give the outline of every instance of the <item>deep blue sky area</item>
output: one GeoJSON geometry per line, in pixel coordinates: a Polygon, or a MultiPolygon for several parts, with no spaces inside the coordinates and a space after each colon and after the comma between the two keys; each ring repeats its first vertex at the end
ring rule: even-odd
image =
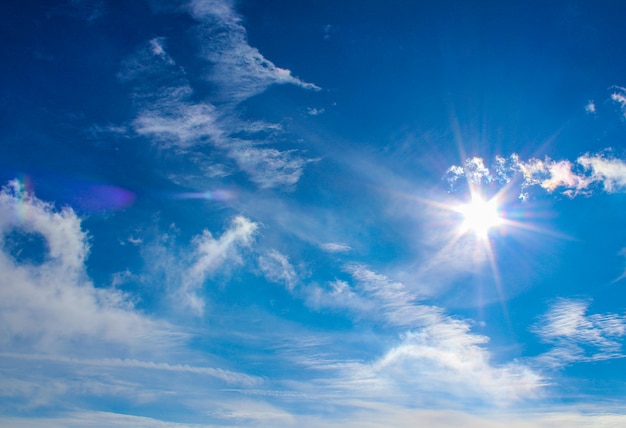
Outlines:
{"type": "Polygon", "coordinates": [[[55,0],[2,3],[0,16],[0,425],[21,427],[412,427],[576,427],[625,425],[625,338],[626,234],[623,217],[626,201],[626,43],[621,30],[626,4],[616,1],[463,1],[417,2],[413,1],[55,0]]]}

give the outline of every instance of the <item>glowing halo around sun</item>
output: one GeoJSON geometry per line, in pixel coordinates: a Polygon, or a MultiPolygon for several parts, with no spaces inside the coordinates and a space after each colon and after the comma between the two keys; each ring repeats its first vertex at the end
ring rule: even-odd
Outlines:
{"type": "Polygon", "coordinates": [[[496,198],[488,200],[483,199],[480,195],[474,194],[470,203],[459,205],[456,210],[463,216],[463,222],[461,226],[462,233],[472,232],[477,236],[481,238],[486,238],[490,230],[503,224],[503,219],[500,215],[496,198]]]}

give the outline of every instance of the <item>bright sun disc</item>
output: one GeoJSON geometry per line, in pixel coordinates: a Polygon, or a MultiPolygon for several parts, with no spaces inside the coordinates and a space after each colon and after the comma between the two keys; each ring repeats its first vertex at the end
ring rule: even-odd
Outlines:
{"type": "Polygon", "coordinates": [[[459,207],[459,212],[463,215],[464,221],[462,226],[464,231],[472,231],[477,235],[482,237],[486,236],[489,230],[501,224],[503,221],[499,214],[497,205],[494,199],[487,201],[475,195],[471,203],[463,205],[459,207]]]}

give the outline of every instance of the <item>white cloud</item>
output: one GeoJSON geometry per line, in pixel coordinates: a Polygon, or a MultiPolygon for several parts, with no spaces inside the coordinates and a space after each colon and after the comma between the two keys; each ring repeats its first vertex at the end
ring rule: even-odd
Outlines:
{"type": "Polygon", "coordinates": [[[249,146],[247,147],[237,148],[231,151],[230,155],[235,159],[241,170],[245,171],[256,184],[262,188],[270,188],[280,186],[289,187],[295,185],[300,178],[303,172],[304,166],[308,163],[315,161],[315,159],[306,159],[296,155],[295,150],[285,151],[281,151],[271,148],[261,148],[249,146]]]}
{"type": "Polygon", "coordinates": [[[626,88],[618,86],[614,86],[614,91],[611,95],[611,99],[619,104],[621,109],[623,113],[626,113],[626,88]]]}
{"type": "Polygon", "coordinates": [[[293,290],[298,280],[297,275],[287,256],[275,250],[269,250],[266,254],[259,257],[258,260],[259,266],[266,278],[270,281],[284,284],[290,292],[293,290]]]}
{"type": "Polygon", "coordinates": [[[463,177],[470,183],[475,184],[496,182],[502,185],[509,183],[515,176],[521,176],[520,198],[525,199],[529,196],[528,192],[533,188],[541,188],[550,193],[557,191],[562,194],[571,197],[582,194],[587,195],[593,192],[595,185],[602,185],[603,189],[609,193],[626,191],[626,162],[603,154],[586,154],[578,158],[575,163],[568,160],[553,160],[548,157],[544,159],[531,158],[525,161],[521,160],[516,153],[507,158],[496,156],[493,163],[493,173],[486,167],[482,158],[474,157],[466,160],[463,167],[454,165],[449,168],[444,177],[453,189],[458,180],[463,177]]]}
{"type": "Polygon", "coordinates": [[[214,106],[208,103],[191,104],[187,101],[193,91],[189,85],[183,85],[178,87],[173,87],[166,90],[161,90],[160,98],[143,109],[133,122],[133,128],[137,134],[151,138],[158,142],[163,147],[192,148],[196,146],[209,144],[219,147],[224,143],[226,136],[225,132],[221,127],[217,112],[214,106]]]}
{"type": "Polygon", "coordinates": [[[440,308],[419,303],[418,297],[403,284],[393,281],[362,266],[352,265],[346,268],[356,282],[354,287],[343,281],[334,281],[331,292],[324,292],[318,287],[312,287],[309,291],[309,304],[333,307],[341,306],[352,311],[356,316],[381,321],[388,326],[406,329],[399,342],[381,356],[369,363],[355,362],[329,364],[321,363],[320,368],[337,370],[336,381],[331,382],[338,388],[363,388],[375,395],[389,396],[400,394],[414,395],[435,392],[461,398],[479,398],[490,403],[504,404],[535,396],[544,384],[543,378],[529,367],[517,361],[496,365],[491,362],[491,354],[485,347],[488,337],[471,333],[471,323],[448,316],[440,308]]]}
{"type": "Polygon", "coordinates": [[[350,310],[355,314],[366,313],[370,310],[375,310],[375,303],[357,294],[346,281],[338,280],[328,282],[328,287],[323,288],[319,286],[313,285],[308,286],[306,290],[306,302],[309,306],[318,310],[324,308],[338,309],[342,311],[346,309],[350,310]]]}
{"type": "MultiPolygon", "coordinates": [[[[0,191],[0,234],[2,241],[0,261],[0,323],[3,327],[0,336],[0,347],[4,349],[38,349],[52,351],[81,343],[99,349],[100,345],[115,344],[129,348],[141,341],[145,346],[150,343],[154,346],[167,340],[172,331],[165,323],[156,322],[134,310],[132,297],[113,289],[95,288],[87,277],[84,264],[89,251],[87,236],[81,228],[81,221],[70,208],[59,210],[24,191],[18,182],[14,181],[0,191]],[[41,236],[45,245],[40,250],[44,253],[42,259],[20,262],[15,258],[20,250],[5,245],[9,233],[20,234],[33,234],[41,236]]],[[[28,244],[24,244],[24,251],[28,250],[28,244]]]]}
{"type": "Polygon", "coordinates": [[[175,67],[176,63],[166,50],[165,39],[161,37],[157,37],[150,40],[142,46],[132,55],[128,57],[122,62],[120,71],[118,72],[117,77],[124,82],[134,81],[139,84],[143,84],[146,79],[149,83],[156,84],[161,83],[166,79],[180,79],[184,73],[181,68],[175,67]]]}
{"type": "Polygon", "coordinates": [[[593,100],[589,100],[587,104],[585,106],[585,111],[588,113],[592,114],[596,113],[596,106],[594,101],[593,100]]]}
{"type": "Polygon", "coordinates": [[[279,131],[276,125],[258,122],[239,124],[234,129],[231,121],[219,116],[215,107],[209,103],[189,104],[183,99],[191,92],[183,87],[173,93],[171,98],[166,98],[143,110],[133,122],[133,127],[138,134],[148,137],[159,143],[160,147],[193,150],[198,146],[209,144],[222,150],[225,156],[234,161],[241,170],[248,174],[251,180],[261,188],[290,187],[298,182],[306,165],[316,160],[301,157],[296,150],[281,151],[273,148],[260,148],[254,146],[255,142],[231,137],[231,133],[241,132],[279,131]]]}
{"type": "Polygon", "coordinates": [[[394,347],[370,366],[373,372],[385,379],[389,379],[409,390],[415,389],[424,392],[446,392],[452,396],[480,398],[491,404],[501,405],[537,396],[539,390],[545,383],[542,377],[528,366],[516,361],[494,366],[491,361],[491,353],[483,346],[489,341],[486,337],[469,333],[470,327],[466,322],[447,317],[443,317],[422,328],[413,330],[404,334],[401,343],[394,347]],[[416,387],[413,383],[416,378],[420,380],[420,386],[416,387]]]}
{"type": "Polygon", "coordinates": [[[149,41],[149,44],[152,54],[159,57],[166,62],[171,65],[175,64],[172,58],[166,53],[165,46],[165,39],[160,37],[158,38],[154,38],[149,41]]]}
{"type": "Polygon", "coordinates": [[[328,252],[335,253],[347,252],[351,250],[350,246],[346,244],[337,242],[327,242],[329,243],[324,243],[320,244],[320,248],[324,249],[323,250],[328,252]]]}
{"type": "Polygon", "coordinates": [[[308,114],[312,116],[317,116],[322,114],[326,111],[325,110],[324,108],[308,108],[307,111],[308,114]]]}
{"type": "Polygon", "coordinates": [[[229,266],[238,265],[243,263],[240,253],[241,249],[250,246],[258,228],[257,224],[242,216],[238,216],[233,219],[230,227],[217,239],[206,229],[199,235],[195,236],[192,241],[194,249],[189,256],[191,263],[183,268],[181,288],[179,291],[184,302],[188,306],[198,314],[202,314],[204,310],[204,300],[196,294],[197,289],[201,288],[208,277],[219,269],[223,268],[227,262],[229,266]]]}
{"type": "Polygon", "coordinates": [[[465,175],[470,182],[475,183],[480,183],[484,180],[488,182],[491,181],[491,176],[488,168],[484,164],[483,159],[475,157],[466,159],[463,170],[465,175]]]}
{"type": "Polygon", "coordinates": [[[558,367],[580,361],[590,361],[625,357],[622,353],[622,345],[619,339],[626,335],[626,316],[614,314],[600,314],[586,315],[590,301],[566,299],[560,299],[554,303],[550,309],[532,329],[543,341],[554,345],[554,349],[545,354],[538,357],[540,362],[552,367],[558,367]]]}
{"type": "MultiPolygon", "coordinates": [[[[511,428],[576,428],[599,427],[620,427],[626,425],[626,416],[616,410],[567,408],[543,409],[523,412],[519,411],[465,412],[453,409],[410,409],[393,406],[383,406],[370,403],[360,403],[364,406],[357,411],[337,418],[325,415],[300,415],[290,414],[275,407],[247,400],[241,400],[221,403],[210,416],[222,415],[231,425],[234,419],[245,420],[246,426],[257,427],[262,426],[316,428],[322,426],[332,428],[385,428],[389,427],[412,428],[416,426],[434,428],[462,427],[467,428],[500,428],[504,426],[511,428]]],[[[121,427],[152,428],[209,428],[223,425],[184,423],[116,413],[83,411],[71,412],[57,416],[37,417],[18,417],[4,416],[0,417],[0,425],[21,428],[98,428],[121,427]]]]}
{"type": "Polygon", "coordinates": [[[577,162],[586,169],[591,171],[591,176],[589,180],[602,183],[605,191],[609,193],[626,191],[626,162],[619,159],[612,159],[597,155],[592,156],[587,154],[578,158],[577,162]]]}
{"type": "Polygon", "coordinates": [[[546,179],[541,183],[541,187],[551,192],[560,187],[572,190],[578,192],[586,188],[590,185],[591,181],[586,177],[578,175],[572,171],[573,166],[571,162],[567,161],[550,162],[547,166],[549,178],[546,179]]]}
{"type": "Polygon", "coordinates": [[[378,274],[360,265],[349,265],[346,270],[352,275],[356,282],[355,290],[361,295],[372,301],[378,309],[378,316],[383,317],[385,322],[391,325],[411,328],[424,326],[440,316],[442,312],[440,308],[419,304],[419,298],[402,283],[392,281],[384,275],[378,274]]]}
{"type": "Polygon", "coordinates": [[[36,428],[80,428],[84,427],[95,428],[124,427],[147,428],[207,428],[211,425],[202,425],[165,421],[152,418],[107,412],[94,412],[84,411],[82,412],[72,412],[61,416],[36,418],[32,417],[0,417],[0,424],[4,426],[36,428]]]}
{"type": "Polygon", "coordinates": [[[190,12],[193,17],[202,24],[200,35],[204,44],[203,49],[203,56],[214,65],[208,78],[220,87],[222,99],[233,104],[262,92],[269,86],[273,84],[293,84],[306,89],[320,90],[315,84],[305,82],[293,76],[290,70],[280,68],[267,59],[255,48],[248,44],[246,30],[240,23],[241,19],[234,10],[231,1],[193,0],[190,3],[190,12]]]}
{"type": "Polygon", "coordinates": [[[253,387],[258,386],[264,382],[262,378],[219,368],[207,367],[191,366],[187,364],[172,364],[161,362],[145,361],[129,358],[114,358],[80,359],[70,357],[30,354],[0,353],[0,357],[34,361],[47,362],[77,366],[89,366],[101,368],[143,369],[167,372],[190,373],[196,375],[200,375],[212,377],[231,385],[246,387],[253,387]]]}
{"type": "MultiPolygon", "coordinates": [[[[163,38],[153,38],[149,43],[125,61],[119,76],[123,80],[137,82],[139,89],[135,97],[142,109],[132,123],[132,128],[136,134],[146,137],[161,148],[174,149],[189,155],[204,171],[205,176],[223,175],[229,168],[221,164],[219,170],[203,167],[205,153],[198,153],[198,146],[209,146],[214,148],[211,158],[214,164],[217,157],[226,157],[223,161],[237,167],[249,175],[250,179],[261,188],[290,187],[298,182],[306,164],[314,160],[303,158],[294,150],[282,151],[272,148],[257,148],[259,143],[267,144],[271,140],[270,136],[283,130],[279,124],[260,121],[247,121],[239,119],[230,107],[218,110],[213,103],[192,101],[193,89],[181,68],[174,68],[175,62],[166,52],[163,38]]],[[[217,2],[197,3],[200,16],[217,16],[218,21],[239,22],[229,5],[217,2]]],[[[256,77],[244,78],[240,83],[235,75],[232,90],[256,80],[256,77]]],[[[235,29],[246,31],[238,24],[233,24],[235,29]]],[[[233,29],[226,25],[223,30],[227,32],[233,29]]],[[[261,84],[257,89],[261,91],[267,85],[261,84]]]]}

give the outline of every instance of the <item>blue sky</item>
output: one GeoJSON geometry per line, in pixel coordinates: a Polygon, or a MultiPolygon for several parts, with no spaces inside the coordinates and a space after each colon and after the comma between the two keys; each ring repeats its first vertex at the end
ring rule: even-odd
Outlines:
{"type": "Polygon", "coordinates": [[[4,2],[1,6],[0,182],[0,425],[39,427],[161,427],[264,426],[280,427],[497,426],[524,427],[623,426],[626,422],[622,402],[626,390],[625,349],[626,232],[622,214],[626,205],[626,64],[621,26],[626,7],[618,2],[462,2],[149,0],[143,1],[63,0],[39,2],[4,2]]]}

